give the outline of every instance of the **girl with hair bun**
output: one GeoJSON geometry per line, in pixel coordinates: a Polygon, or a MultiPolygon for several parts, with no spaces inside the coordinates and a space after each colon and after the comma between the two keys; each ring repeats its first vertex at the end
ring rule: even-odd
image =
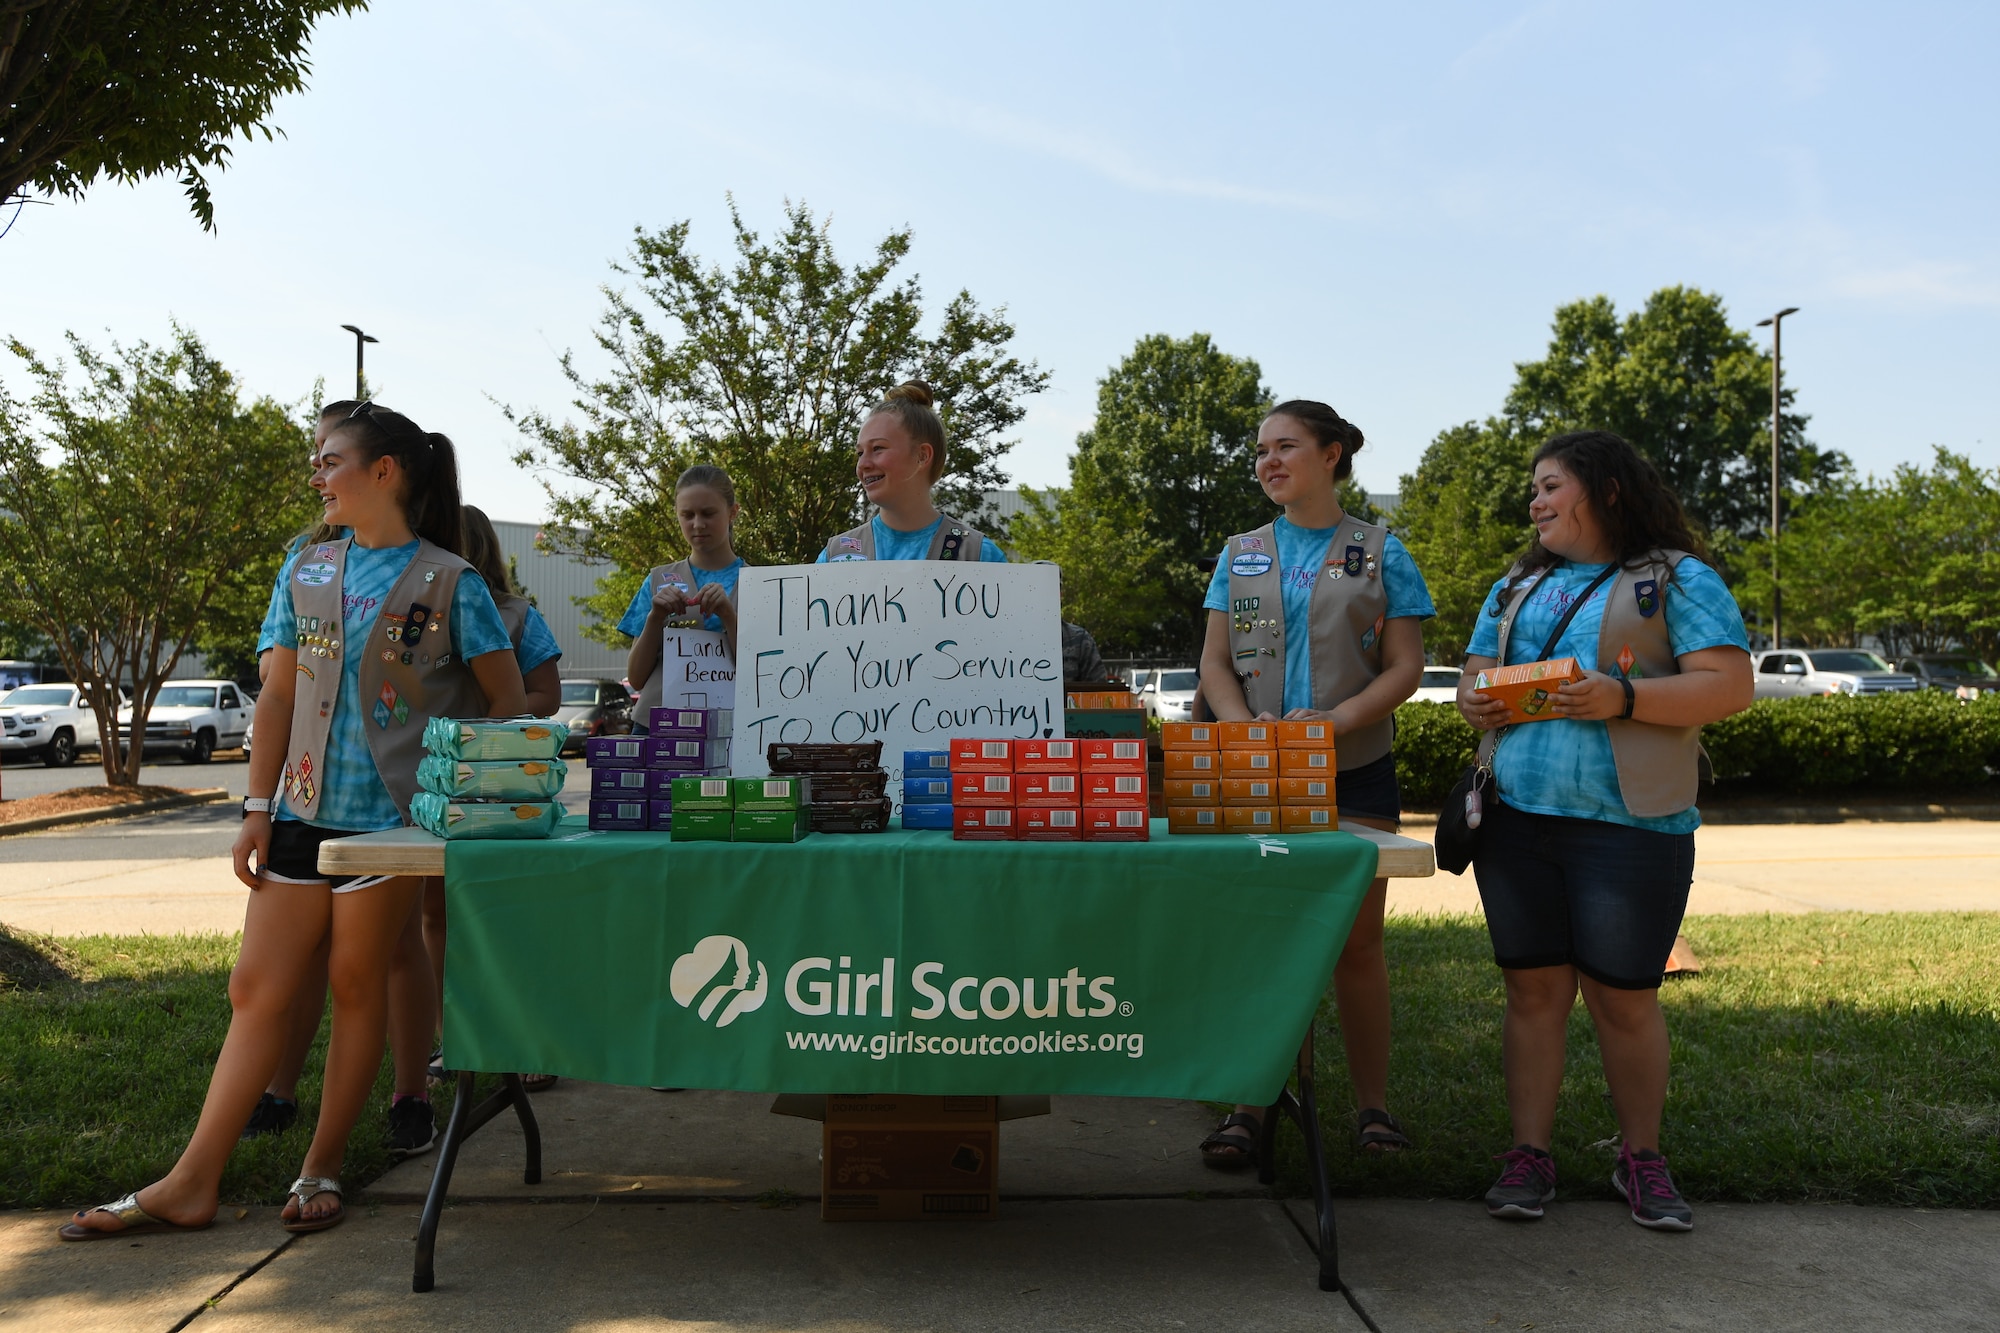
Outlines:
{"type": "Polygon", "coordinates": [[[1611,1180],[1637,1224],[1657,1230],[1689,1231],[1693,1217],[1659,1150],[1671,1048],[1658,994],[1691,889],[1700,767],[1699,727],[1748,708],[1754,694],[1747,635],[1731,590],[1708,563],[1678,500],[1653,465],[1621,437],[1601,430],[1552,437],[1535,453],[1529,514],[1538,534],[1510,572],[1492,587],[1472,638],[1459,686],[1459,711],[1483,734],[1478,761],[1490,769],[1494,796],[1484,799],[1472,865],[1505,991],[1503,1066],[1513,1145],[1485,1202],[1494,1218],[1536,1220],[1555,1193],[1556,1163],[1551,1151],[1571,1011],[1580,991],[1594,1024],[1621,1141],[1611,1180]],[[1507,704],[1473,688],[1488,667],[1572,656],[1585,674],[1552,694],[1549,719],[1509,728],[1507,704]]]}
{"type": "MultiPolygon", "coordinates": [[[[1231,538],[1222,551],[1204,603],[1210,614],[1200,667],[1203,694],[1218,720],[1319,719],[1332,723],[1337,740],[1335,797],[1340,820],[1396,832],[1401,812],[1392,748],[1394,709],[1414,694],[1424,662],[1421,621],[1436,614],[1423,578],[1406,549],[1385,527],[1356,519],[1343,510],[1338,493],[1364,440],[1361,431],[1324,403],[1294,399],[1274,407],[1259,427],[1255,472],[1268,498],[1285,510],[1272,524],[1231,538]]],[[[1338,961],[1333,981],[1349,1072],[1357,1101],[1359,1145],[1369,1152],[1401,1151],[1411,1143],[1386,1105],[1391,1029],[1390,992],[1382,939],[1387,879],[1373,880],[1338,961]]],[[[1236,1168],[1254,1163],[1265,1107],[1238,1106],[1200,1146],[1208,1165],[1236,1168]]]]}
{"type": "Polygon", "coordinates": [[[864,525],[830,537],[817,562],[930,559],[1006,562],[1007,557],[996,544],[963,520],[944,513],[932,501],[932,488],[945,472],[947,450],[944,426],[933,406],[933,393],[923,381],[911,380],[890,391],[863,422],[856,443],[856,474],[865,500],[878,510],[864,525]]]}
{"type": "Polygon", "coordinates": [[[736,628],[736,589],[745,562],[733,549],[733,525],[741,513],[732,479],[722,467],[704,464],[685,469],[676,482],[675,515],[689,552],[686,558],[653,569],[634,595],[617,627],[634,640],[629,651],[627,681],[639,692],[634,712],[634,732],[647,731],[651,709],[663,703],[663,681],[660,668],[667,622],[700,612],[705,629],[724,632],[733,654],[736,628]]]}
{"type": "Polygon", "coordinates": [[[224,1166],[284,1050],[294,995],[322,940],[326,943],[334,1021],[316,1132],[280,1217],[288,1231],[324,1230],[344,1217],[338,1176],[347,1141],[373,1084],[384,1046],[387,963],[420,891],[418,877],[327,876],[317,868],[319,846],[328,840],[405,824],[427,717],[518,714],[525,700],[512,644],[483,582],[463,559],[458,475],[452,441],[372,403],[362,403],[330,430],[315,461],[312,485],[322,498],[324,522],[351,535],[301,546],[285,563],[268,683],[259,697],[243,827],[234,846],[235,873],[250,889],[240,952],[229,984],[232,1018],[195,1132],[166,1177],[107,1205],[77,1213],[59,1234],[74,1241],[207,1227],[215,1214],[224,1166]]]}

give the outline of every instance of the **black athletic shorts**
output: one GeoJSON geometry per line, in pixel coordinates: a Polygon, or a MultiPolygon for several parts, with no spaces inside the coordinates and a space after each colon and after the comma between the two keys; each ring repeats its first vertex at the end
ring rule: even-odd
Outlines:
{"type": "Polygon", "coordinates": [[[260,877],[278,883],[306,884],[329,883],[336,894],[371,886],[392,877],[381,875],[330,875],[318,869],[319,846],[328,841],[357,835],[355,831],[330,829],[294,820],[273,820],[269,859],[259,867],[260,877]]]}
{"type": "Polygon", "coordinates": [[[1374,761],[1337,773],[1335,787],[1336,806],[1340,814],[1366,817],[1398,823],[1401,816],[1400,797],[1393,752],[1374,761]]]}

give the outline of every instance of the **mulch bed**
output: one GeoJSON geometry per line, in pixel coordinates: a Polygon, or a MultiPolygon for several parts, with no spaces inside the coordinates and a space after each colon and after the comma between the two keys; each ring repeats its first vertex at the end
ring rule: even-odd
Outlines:
{"type": "Polygon", "coordinates": [[[172,787],[141,785],[115,788],[106,786],[82,787],[20,799],[0,801],[0,824],[78,812],[112,808],[117,806],[185,795],[186,790],[172,787]]]}

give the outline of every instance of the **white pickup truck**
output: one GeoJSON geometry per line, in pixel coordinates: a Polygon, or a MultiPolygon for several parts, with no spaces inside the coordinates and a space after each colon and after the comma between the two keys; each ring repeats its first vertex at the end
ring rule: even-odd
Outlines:
{"type": "MultiPolygon", "coordinates": [[[[253,718],[254,702],[232,682],[219,680],[172,681],[162,686],[147,719],[143,748],[148,754],[164,751],[176,752],[186,763],[206,764],[214,750],[240,746],[253,718]]],[[[132,710],[128,704],[120,713],[121,739],[129,748],[132,710]]]]}
{"type": "Polygon", "coordinates": [[[71,682],[23,684],[0,696],[0,753],[10,757],[38,756],[46,767],[66,767],[74,763],[80,749],[97,749],[100,738],[98,719],[85,690],[71,682]]]}
{"type": "Polygon", "coordinates": [[[1909,692],[1924,689],[1923,681],[1912,675],[1897,672],[1873,652],[1855,649],[1795,649],[1763,652],[1758,658],[1753,691],[1757,699],[1841,694],[1866,695],[1888,692],[1909,692]]]}

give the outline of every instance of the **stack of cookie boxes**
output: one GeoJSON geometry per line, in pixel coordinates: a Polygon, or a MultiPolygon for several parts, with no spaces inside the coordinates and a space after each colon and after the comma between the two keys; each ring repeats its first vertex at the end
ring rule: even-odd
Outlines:
{"type": "Polygon", "coordinates": [[[591,829],[620,831],[667,830],[671,828],[674,778],[727,775],[729,762],[729,739],[720,733],[723,716],[719,709],[656,708],[651,711],[647,736],[597,736],[586,740],[586,763],[592,775],[589,821],[591,829]]]}
{"type": "Polygon", "coordinates": [[[1322,721],[1238,721],[1228,723],[1163,723],[1164,795],[1171,834],[1331,831],[1337,829],[1335,744],[1332,724],[1322,721]]]}
{"type": "Polygon", "coordinates": [[[466,720],[431,718],[424,729],[425,755],[416,771],[420,788],[409,806],[413,823],[438,836],[448,838],[542,838],[551,836],[565,815],[559,798],[567,769],[558,756],[569,734],[564,726],[536,719],[466,720]]]}
{"type": "Polygon", "coordinates": [[[949,754],[955,840],[1085,841],[1147,841],[1149,836],[1146,746],[1142,740],[1100,739],[1039,739],[1009,740],[954,738],[949,754]]]}

